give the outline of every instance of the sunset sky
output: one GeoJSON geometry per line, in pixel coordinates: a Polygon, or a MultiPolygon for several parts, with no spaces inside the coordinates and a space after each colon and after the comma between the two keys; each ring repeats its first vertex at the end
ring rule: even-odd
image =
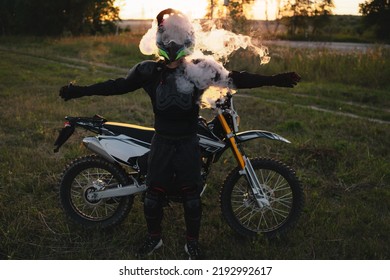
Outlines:
{"type": "MultiPolygon", "coordinates": [[[[158,13],[160,11],[166,8],[174,8],[182,11],[194,18],[199,18],[204,15],[207,4],[210,0],[131,0],[116,0],[117,4],[121,9],[120,17],[123,19],[147,19],[154,18],[158,13]]],[[[365,0],[334,0],[335,9],[333,10],[334,14],[342,15],[346,14],[351,15],[359,15],[358,8],[359,3],[363,3],[365,0]]],[[[256,0],[256,5],[254,9],[255,13],[255,18],[260,19],[265,19],[264,10],[266,0],[256,0]]],[[[268,0],[268,6],[270,20],[273,14],[275,14],[275,8],[274,8],[276,1],[274,0],[268,0]]]]}

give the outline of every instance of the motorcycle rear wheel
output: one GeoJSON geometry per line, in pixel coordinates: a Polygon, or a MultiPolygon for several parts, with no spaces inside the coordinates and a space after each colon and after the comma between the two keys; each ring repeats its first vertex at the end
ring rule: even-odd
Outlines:
{"type": "Polygon", "coordinates": [[[120,184],[123,186],[129,184],[129,178],[124,170],[118,165],[113,164],[98,156],[94,155],[90,155],[76,159],[68,165],[63,174],[60,184],[60,201],[66,215],[70,220],[86,229],[102,228],[101,229],[111,228],[121,223],[127,216],[131,209],[133,204],[134,196],[128,196],[109,198],[97,200],[92,200],[86,195],[99,189],[120,184]]]}
{"type": "Polygon", "coordinates": [[[265,234],[268,238],[272,238],[282,235],[296,223],[302,211],[304,202],[304,194],[300,183],[293,170],[281,162],[271,159],[257,158],[251,160],[254,171],[268,198],[270,205],[268,206],[259,207],[248,183],[245,175],[241,175],[238,167],[232,170],[226,178],[221,190],[221,206],[222,214],[230,227],[239,234],[246,237],[252,237],[258,234],[265,234]]]}

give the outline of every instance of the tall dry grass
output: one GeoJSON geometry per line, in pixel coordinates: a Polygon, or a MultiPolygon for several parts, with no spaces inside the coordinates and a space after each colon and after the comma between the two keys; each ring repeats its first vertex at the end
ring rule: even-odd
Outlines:
{"type": "MultiPolygon", "coordinates": [[[[269,65],[259,67],[250,58],[245,58],[245,68],[241,60],[232,60],[228,66],[236,69],[241,68],[270,74],[288,70],[297,70],[303,77],[302,83],[293,89],[264,88],[242,91],[236,98],[236,105],[242,118],[241,129],[263,129],[273,131],[291,140],[293,144],[285,145],[269,141],[250,142],[246,149],[250,155],[279,158],[295,168],[305,188],[306,206],[298,226],[282,239],[271,242],[262,237],[251,240],[245,240],[235,235],[221,218],[219,207],[219,189],[226,174],[234,165],[229,152],[212,170],[208,188],[203,199],[204,217],[202,223],[201,240],[208,259],[389,259],[390,191],[390,125],[369,120],[371,113],[377,119],[387,120],[389,107],[388,51],[378,48],[366,53],[339,54],[324,50],[320,52],[274,48],[271,53],[272,59],[269,65]],[[331,112],[312,110],[313,104],[331,112]],[[341,112],[352,112],[355,116],[336,114],[341,112]]],[[[115,37],[88,37],[53,40],[24,38],[0,38],[0,259],[133,259],[135,251],[145,232],[141,201],[137,198],[133,211],[122,225],[111,231],[86,232],[68,222],[58,203],[58,179],[66,163],[86,152],[79,143],[86,132],[80,131],[56,155],[52,151],[52,146],[65,115],[91,116],[98,113],[112,120],[151,125],[153,118],[148,97],[141,90],[127,95],[108,97],[89,97],[63,102],[58,96],[59,87],[71,81],[86,84],[124,75],[128,66],[143,58],[136,50],[138,46],[129,44],[127,39],[115,37]],[[94,62],[102,62],[118,68],[109,68],[94,62]]],[[[181,206],[176,204],[166,210],[164,224],[165,247],[150,258],[163,259],[183,259],[184,224],[181,206]]]]}

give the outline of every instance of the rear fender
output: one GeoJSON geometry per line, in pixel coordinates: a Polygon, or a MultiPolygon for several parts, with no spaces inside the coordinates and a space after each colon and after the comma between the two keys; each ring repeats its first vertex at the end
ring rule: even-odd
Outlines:
{"type": "Polygon", "coordinates": [[[287,143],[291,143],[290,141],[279,135],[275,133],[267,131],[259,130],[249,130],[251,131],[247,131],[241,132],[236,134],[236,139],[238,143],[240,143],[259,138],[264,138],[272,140],[276,140],[287,143]]]}
{"type": "Polygon", "coordinates": [[[55,142],[54,147],[54,152],[57,153],[62,145],[71,137],[75,130],[75,126],[67,122],[64,127],[60,132],[55,142]]]}

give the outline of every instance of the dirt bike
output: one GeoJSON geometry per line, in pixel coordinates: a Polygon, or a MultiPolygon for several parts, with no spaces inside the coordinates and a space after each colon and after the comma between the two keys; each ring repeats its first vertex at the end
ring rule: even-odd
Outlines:
{"type": "MultiPolygon", "coordinates": [[[[294,171],[282,162],[268,158],[248,158],[243,149],[243,143],[260,138],[290,143],[287,139],[272,132],[261,130],[254,130],[239,132],[239,117],[233,105],[233,95],[229,94],[224,98],[216,101],[214,111],[214,118],[208,122],[200,116],[198,124],[198,134],[202,159],[202,177],[204,185],[202,193],[204,192],[211,165],[217,162],[226,150],[231,149],[237,163],[236,167],[229,172],[220,190],[220,205],[222,214],[227,223],[234,231],[243,236],[251,237],[261,233],[271,238],[284,233],[296,223],[302,211],[304,200],[302,187],[294,171]]],[[[97,115],[93,117],[66,117],[66,122],[55,143],[55,153],[68,140],[78,126],[98,135],[84,138],[83,143],[93,154],[77,158],[66,167],[60,182],[60,201],[67,216],[74,222],[86,228],[111,228],[121,223],[128,215],[132,207],[135,195],[143,194],[147,189],[145,182],[147,166],[147,158],[154,132],[153,128],[124,123],[110,122],[97,115]]],[[[175,201],[174,195],[170,200],[175,201]]]]}

